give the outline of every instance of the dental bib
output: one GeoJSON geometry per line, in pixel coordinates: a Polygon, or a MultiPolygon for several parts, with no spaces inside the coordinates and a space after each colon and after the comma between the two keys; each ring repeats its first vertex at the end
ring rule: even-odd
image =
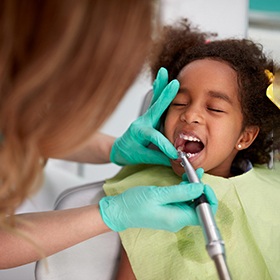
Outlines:
{"type": "MultiPolygon", "coordinates": [[[[220,177],[204,174],[202,181],[212,187],[219,201],[219,206],[215,218],[225,244],[227,262],[232,279],[244,280],[251,279],[257,280],[272,279],[280,279],[279,265],[280,261],[280,221],[279,217],[280,209],[280,175],[278,171],[259,166],[241,175],[227,179],[220,177]]],[[[126,251],[135,275],[138,280],[147,279],[164,279],[168,280],[191,279],[219,279],[214,263],[206,251],[204,237],[200,226],[188,226],[176,233],[161,230],[139,229],[129,229],[119,233],[124,247],[126,251]]],[[[181,183],[181,178],[176,175],[170,167],[151,165],[136,165],[123,168],[114,178],[106,181],[104,188],[106,195],[115,195],[135,186],[167,186],[181,183]]]]}

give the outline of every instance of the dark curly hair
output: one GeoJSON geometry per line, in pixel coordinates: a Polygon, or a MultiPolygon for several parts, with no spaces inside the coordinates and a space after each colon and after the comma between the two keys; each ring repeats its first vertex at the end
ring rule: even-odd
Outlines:
{"type": "Polygon", "coordinates": [[[252,164],[260,164],[269,163],[271,158],[270,153],[275,147],[279,150],[280,111],[275,104],[270,101],[266,95],[266,90],[270,83],[268,78],[265,73],[266,69],[273,73],[279,70],[279,66],[274,63],[272,59],[266,57],[263,51],[263,47],[259,44],[247,39],[234,39],[230,38],[221,40],[217,40],[217,34],[201,32],[197,27],[192,27],[188,20],[184,19],[177,25],[164,27],[162,35],[155,41],[149,61],[153,78],[155,78],[160,67],[164,67],[168,70],[169,76],[169,80],[176,79],[180,71],[188,64],[195,60],[207,58],[227,62],[236,72],[238,77],[239,95],[238,97],[241,104],[243,116],[243,129],[247,126],[258,126],[260,130],[257,137],[250,147],[239,152],[236,157],[235,162],[244,159],[250,160],[252,164]]]}

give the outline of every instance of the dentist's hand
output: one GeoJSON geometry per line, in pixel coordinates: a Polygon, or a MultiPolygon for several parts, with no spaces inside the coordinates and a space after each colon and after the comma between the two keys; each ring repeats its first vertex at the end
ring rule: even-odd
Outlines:
{"type": "Polygon", "coordinates": [[[173,80],[168,85],[168,74],[166,68],[161,68],[158,73],[153,85],[153,96],[151,104],[147,112],[133,122],[125,133],[114,142],[110,155],[111,162],[121,165],[126,165],[143,163],[150,164],[160,164],[170,166],[169,158],[174,159],[178,158],[177,151],[167,138],[162,133],[157,130],[160,124],[160,118],[175,97],[179,89],[179,83],[177,80],[173,80]],[[148,148],[149,143],[152,143],[158,147],[160,151],[153,150],[148,148]]]}
{"type": "MultiPolygon", "coordinates": [[[[167,187],[146,186],[131,188],[119,195],[106,197],[102,198],[99,203],[101,216],[106,225],[114,231],[122,231],[128,228],[148,228],[176,232],[186,226],[193,225],[199,225],[198,217],[194,208],[186,203],[200,196],[206,188],[208,193],[208,187],[201,183],[194,183],[190,184],[183,182],[179,185],[167,187]]],[[[210,203],[216,203],[216,197],[212,191],[211,196],[210,203]]]]}

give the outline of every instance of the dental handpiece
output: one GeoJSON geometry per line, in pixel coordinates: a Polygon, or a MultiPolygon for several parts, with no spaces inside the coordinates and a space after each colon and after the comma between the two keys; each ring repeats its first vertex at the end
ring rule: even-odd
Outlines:
{"type": "MultiPolygon", "coordinates": [[[[206,249],[209,255],[214,262],[219,276],[219,279],[224,280],[230,280],[231,278],[227,265],[226,260],[225,253],[224,242],[221,237],[220,233],[215,221],[212,211],[205,195],[203,193],[200,197],[194,200],[195,205],[200,224],[203,230],[204,237],[206,242],[206,249]]],[[[200,183],[200,180],[197,175],[194,169],[187,158],[187,154],[179,150],[178,154],[182,161],[183,166],[186,174],[190,183],[200,183]]]]}

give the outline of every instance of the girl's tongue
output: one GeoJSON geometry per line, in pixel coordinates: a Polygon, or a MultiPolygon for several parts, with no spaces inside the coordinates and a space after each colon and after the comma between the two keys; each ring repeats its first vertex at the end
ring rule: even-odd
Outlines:
{"type": "Polygon", "coordinates": [[[204,147],[204,144],[203,146],[202,142],[186,141],[186,143],[184,145],[183,151],[186,153],[195,154],[200,152],[204,147]]]}

